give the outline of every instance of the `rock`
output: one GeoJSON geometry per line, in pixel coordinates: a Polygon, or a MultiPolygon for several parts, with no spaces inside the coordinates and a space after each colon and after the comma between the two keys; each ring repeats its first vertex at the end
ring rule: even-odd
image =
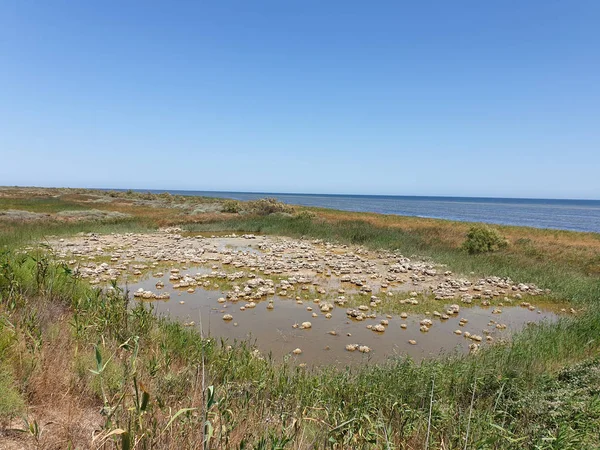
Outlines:
{"type": "Polygon", "coordinates": [[[367,353],[371,351],[371,350],[368,346],[364,345],[362,345],[358,347],[359,352],[363,353],[367,353]]]}
{"type": "Polygon", "coordinates": [[[358,349],[358,345],[356,344],[349,344],[345,346],[345,348],[346,350],[352,352],[358,349]]]}
{"type": "Polygon", "coordinates": [[[307,322],[303,322],[300,326],[301,329],[310,329],[312,326],[311,322],[305,321],[307,322]]]}
{"type": "Polygon", "coordinates": [[[300,355],[302,352],[303,351],[299,348],[297,348],[292,351],[292,353],[295,355],[300,355]]]}
{"type": "Polygon", "coordinates": [[[382,333],[385,332],[385,326],[381,324],[378,324],[372,327],[372,328],[374,331],[382,333]]]}
{"type": "Polygon", "coordinates": [[[232,320],[233,318],[234,317],[230,314],[226,314],[223,316],[223,320],[228,321],[232,320]]]}
{"type": "Polygon", "coordinates": [[[416,345],[417,344],[416,340],[412,340],[412,339],[407,342],[412,345],[416,345]]]}

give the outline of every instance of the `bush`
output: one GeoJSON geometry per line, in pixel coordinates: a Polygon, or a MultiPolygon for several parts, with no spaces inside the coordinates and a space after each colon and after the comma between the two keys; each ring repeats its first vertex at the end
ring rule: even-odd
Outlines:
{"type": "Polygon", "coordinates": [[[469,254],[483,253],[496,251],[501,248],[505,248],[508,244],[507,240],[495,229],[485,226],[474,226],[468,232],[467,237],[462,246],[469,254]]]}
{"type": "Polygon", "coordinates": [[[222,212],[229,213],[239,213],[241,210],[241,205],[239,201],[233,200],[227,200],[222,203],[222,212]]]}
{"type": "Polygon", "coordinates": [[[247,210],[252,214],[264,216],[276,213],[281,213],[294,214],[294,208],[274,198],[264,198],[258,200],[247,202],[247,210]]]}
{"type": "Polygon", "coordinates": [[[312,220],[316,218],[317,216],[314,212],[303,210],[294,215],[294,218],[300,220],[312,220]]]}

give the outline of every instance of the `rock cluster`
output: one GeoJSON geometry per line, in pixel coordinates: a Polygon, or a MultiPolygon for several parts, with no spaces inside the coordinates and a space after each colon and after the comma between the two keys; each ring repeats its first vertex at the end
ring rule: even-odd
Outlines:
{"type": "MultiPolygon", "coordinates": [[[[58,258],[73,266],[77,275],[93,284],[136,281],[149,274],[162,279],[166,272],[171,287],[192,294],[199,289],[213,290],[227,285],[218,301],[219,309],[238,303],[240,311],[252,310],[265,301],[268,312],[277,308],[273,297],[289,298],[297,303],[312,302],[303,309],[316,321],[330,318],[344,307],[348,323],[377,320],[366,327],[378,334],[385,333],[389,326],[389,318],[377,319],[383,302],[397,301],[408,308],[418,305],[431,294],[439,303],[431,315],[437,321],[446,321],[456,317],[464,306],[473,303],[485,306],[495,299],[503,301],[491,311],[500,317],[503,305],[518,299],[522,307],[535,310],[535,306],[525,300],[545,292],[534,285],[513,282],[510,278],[490,277],[474,280],[454,276],[451,272],[428,261],[418,261],[393,252],[375,252],[317,240],[310,241],[268,237],[249,234],[214,237],[184,236],[181,229],[172,227],[149,234],[130,233],[106,235],[82,234],[72,239],[61,239],[51,242],[58,258]],[[350,299],[356,306],[345,308],[350,299]],[[406,298],[392,300],[402,293],[406,298]]],[[[154,284],[162,294],[139,288],[133,296],[141,300],[167,300],[171,296],[164,291],[165,282],[161,279],[154,284]]],[[[472,341],[476,346],[485,339],[480,335],[457,329],[454,333],[472,341]]],[[[434,326],[433,318],[424,318],[417,325],[424,334],[434,326]]],[[[367,345],[347,344],[347,351],[371,352],[367,345]]],[[[298,322],[293,327],[310,331],[312,322],[298,322]]],[[[493,330],[504,330],[505,324],[493,321],[493,330]]],[[[226,323],[234,319],[230,313],[221,316],[226,323]]],[[[459,319],[458,325],[464,328],[468,321],[459,319]]],[[[400,319],[408,319],[408,312],[401,312],[400,319]]],[[[408,329],[407,323],[399,323],[400,329],[408,329]]],[[[485,341],[492,341],[492,335],[486,334],[485,341]]],[[[338,333],[333,330],[328,333],[334,336],[338,333]]]]}

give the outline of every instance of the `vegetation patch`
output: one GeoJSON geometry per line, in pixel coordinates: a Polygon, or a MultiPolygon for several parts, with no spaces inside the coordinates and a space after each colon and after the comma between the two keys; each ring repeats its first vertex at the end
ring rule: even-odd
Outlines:
{"type": "Polygon", "coordinates": [[[471,254],[493,252],[508,246],[508,241],[496,230],[487,226],[473,226],[467,234],[467,237],[462,246],[467,252],[471,254]]]}

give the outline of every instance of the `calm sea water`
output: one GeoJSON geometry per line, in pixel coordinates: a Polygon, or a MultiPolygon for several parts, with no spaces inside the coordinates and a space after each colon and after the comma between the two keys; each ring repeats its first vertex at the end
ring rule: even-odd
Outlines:
{"type": "Polygon", "coordinates": [[[401,215],[464,221],[558,229],[595,232],[600,233],[600,200],[515,199],[511,198],[430,197],[422,196],[394,196],[298,194],[256,193],[197,191],[168,191],[173,194],[196,195],[244,200],[250,200],[267,197],[272,197],[289,204],[320,207],[351,211],[401,215]]]}

